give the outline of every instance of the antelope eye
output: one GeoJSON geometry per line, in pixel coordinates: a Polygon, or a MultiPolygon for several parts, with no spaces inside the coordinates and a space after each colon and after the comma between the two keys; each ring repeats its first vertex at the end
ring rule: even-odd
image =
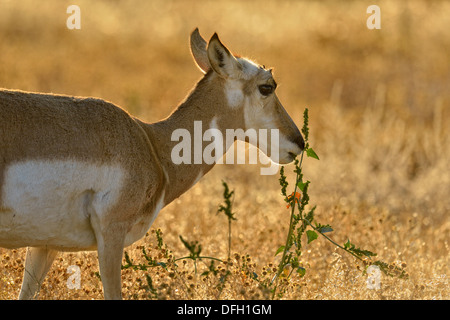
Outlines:
{"type": "Polygon", "coordinates": [[[258,88],[260,92],[263,96],[267,96],[271,94],[274,90],[274,87],[272,85],[268,85],[266,84],[264,85],[260,85],[258,88]]]}

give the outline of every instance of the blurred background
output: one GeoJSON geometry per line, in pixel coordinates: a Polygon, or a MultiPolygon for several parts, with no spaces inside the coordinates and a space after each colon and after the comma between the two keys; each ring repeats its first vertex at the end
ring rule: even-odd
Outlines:
{"type": "MultiPolygon", "coordinates": [[[[146,1],[130,0],[62,1],[0,0],[0,87],[30,91],[49,92],[80,96],[96,96],[117,104],[145,121],[154,122],[169,115],[202,75],[190,57],[189,33],[197,27],[206,40],[216,31],[230,50],[274,69],[278,96],[296,123],[301,127],[303,110],[308,106],[310,115],[310,141],[321,160],[307,159],[304,164],[305,176],[311,181],[310,196],[318,208],[319,221],[332,224],[342,240],[350,236],[389,257],[410,260],[421,275],[446,275],[448,271],[450,192],[450,57],[450,1],[232,1],[146,1]],[[67,7],[75,3],[81,8],[81,30],[70,30],[66,27],[67,7]],[[369,30],[366,25],[368,5],[377,4],[381,10],[381,29],[369,30]]],[[[235,206],[239,214],[233,242],[236,250],[246,250],[262,261],[271,258],[261,253],[262,243],[273,253],[283,241],[288,224],[283,200],[279,194],[278,176],[260,176],[258,166],[218,166],[192,190],[164,209],[153,226],[163,229],[174,251],[179,245],[178,234],[207,241],[211,254],[224,252],[225,240],[213,236],[221,233],[225,222],[215,214],[222,192],[221,179],[225,179],[236,192],[235,206]]],[[[315,291],[326,297],[324,283],[317,280],[315,291]]],[[[449,297],[447,288],[425,297],[449,297]]],[[[309,256],[311,265],[319,257],[309,256]]],[[[445,286],[448,282],[446,277],[440,285],[445,286]]]]}

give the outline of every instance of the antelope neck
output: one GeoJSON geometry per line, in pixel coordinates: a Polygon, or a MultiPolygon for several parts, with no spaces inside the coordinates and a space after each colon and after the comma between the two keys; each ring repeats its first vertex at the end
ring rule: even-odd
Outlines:
{"type": "MultiPolygon", "coordinates": [[[[185,129],[190,132],[191,142],[191,151],[192,159],[194,159],[194,124],[197,120],[202,122],[202,132],[210,128],[213,123],[223,134],[226,128],[235,128],[244,126],[243,115],[237,110],[228,108],[223,87],[216,82],[223,79],[218,79],[207,74],[197,85],[182,104],[167,118],[161,121],[150,124],[144,124],[144,129],[149,136],[166,175],[168,182],[166,185],[164,202],[166,205],[178,197],[193,186],[203,176],[213,168],[214,164],[207,164],[202,161],[200,164],[195,164],[193,160],[188,164],[174,164],[171,155],[172,150],[180,141],[172,141],[172,133],[178,129],[185,129]]],[[[201,141],[202,147],[201,152],[208,143],[201,141]]],[[[224,147],[223,153],[227,152],[224,147]]]]}

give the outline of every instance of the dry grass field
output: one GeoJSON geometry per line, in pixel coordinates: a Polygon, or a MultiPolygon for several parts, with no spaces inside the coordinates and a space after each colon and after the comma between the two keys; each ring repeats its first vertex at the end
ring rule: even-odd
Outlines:
{"type": "MultiPolygon", "coordinates": [[[[309,192],[311,205],[317,205],[316,216],[320,222],[330,224],[335,230],[329,235],[340,244],[348,240],[377,254],[384,262],[403,264],[409,275],[406,280],[382,275],[380,289],[367,289],[367,276],[356,265],[356,260],[321,237],[310,244],[305,243],[301,261],[306,270],[305,276],[294,275],[284,282],[284,294],[279,299],[449,299],[450,207],[450,36],[450,1],[375,1],[381,7],[381,30],[369,30],[366,26],[368,1],[98,1],[76,0],[81,9],[81,31],[66,28],[67,3],[63,1],[0,0],[0,87],[33,91],[100,97],[117,104],[145,121],[154,122],[167,116],[202,76],[190,56],[188,36],[196,26],[206,39],[216,32],[232,51],[274,68],[278,96],[296,123],[301,128],[303,109],[309,108],[310,141],[321,161],[306,158],[303,163],[305,178],[311,181],[309,192]]],[[[237,220],[232,223],[231,246],[232,264],[216,263],[217,274],[202,275],[208,268],[211,260],[193,261],[187,259],[146,271],[122,270],[124,299],[271,299],[271,295],[257,280],[270,276],[280,257],[274,253],[285,242],[290,214],[280,193],[279,175],[261,176],[259,165],[218,165],[192,189],[162,210],[146,237],[125,250],[135,262],[143,261],[142,249],[159,262],[190,255],[178,237],[201,244],[201,255],[226,260],[228,251],[228,220],[216,211],[222,200],[222,179],[235,191],[233,206],[237,220]],[[158,248],[156,229],[161,229],[166,248],[158,248]],[[220,278],[228,269],[231,273],[223,283],[220,278]],[[146,274],[152,278],[152,289],[147,285],[146,274]]],[[[99,299],[103,297],[95,252],[60,253],[43,285],[39,299],[99,299]],[[66,269],[77,264],[81,271],[81,289],[69,289],[66,285],[70,275],[66,269]]],[[[20,290],[26,249],[8,250],[0,248],[0,299],[16,299],[20,290]]],[[[294,177],[291,165],[286,168],[290,182],[294,177]]]]}

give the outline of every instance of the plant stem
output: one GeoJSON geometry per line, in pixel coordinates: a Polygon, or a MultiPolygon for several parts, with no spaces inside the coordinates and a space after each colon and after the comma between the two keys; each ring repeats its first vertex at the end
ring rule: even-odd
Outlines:
{"type": "MultiPolygon", "coordinates": [[[[291,212],[289,229],[288,234],[280,263],[278,269],[276,276],[272,279],[271,283],[277,279],[278,279],[281,273],[282,273],[286,263],[285,262],[286,256],[289,249],[289,245],[291,237],[292,237],[294,220],[295,202],[296,197],[295,197],[297,189],[297,183],[299,178],[300,172],[299,170],[296,170],[296,181],[294,189],[294,195],[293,199],[294,203],[291,207],[291,212]]],[[[302,150],[300,162],[299,161],[298,168],[301,168],[303,157],[303,152],[302,150]]],[[[278,281],[274,289],[272,299],[274,298],[276,292],[278,281]]]]}
{"type": "Polygon", "coordinates": [[[221,262],[223,262],[223,260],[217,258],[206,256],[201,256],[194,258],[190,256],[185,256],[187,257],[183,257],[175,259],[174,258],[174,262],[177,261],[185,259],[197,260],[198,259],[206,259],[215,260],[221,262]]]}
{"type": "MultiPolygon", "coordinates": [[[[231,220],[229,217],[228,222],[228,256],[227,260],[230,261],[231,251],[231,220]]],[[[227,271],[228,269],[228,263],[227,265],[227,271]]]]}
{"type": "Polygon", "coordinates": [[[337,243],[329,237],[324,234],[321,232],[308,221],[309,220],[304,219],[303,221],[304,221],[316,231],[321,235],[327,239],[329,241],[341,249],[349,253],[358,259],[362,261],[364,261],[364,259],[363,259],[354,253],[348,250],[347,250],[339,244],[337,243]]]}

